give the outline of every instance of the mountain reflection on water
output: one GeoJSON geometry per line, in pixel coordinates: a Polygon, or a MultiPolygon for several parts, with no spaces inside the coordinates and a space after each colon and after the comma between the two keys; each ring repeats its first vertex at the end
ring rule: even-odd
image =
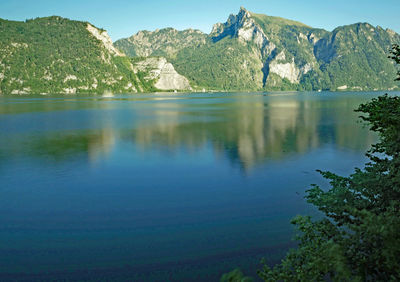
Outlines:
{"type": "Polygon", "coordinates": [[[303,200],[304,192],[312,183],[327,185],[315,169],[330,170],[340,174],[348,174],[357,166],[361,167],[365,161],[364,153],[377,138],[359,123],[354,109],[360,104],[382,93],[310,93],[247,94],[243,93],[117,95],[113,97],[89,96],[0,96],[0,243],[0,281],[23,280],[155,281],[218,281],[223,273],[239,267],[247,274],[254,277],[262,256],[273,262],[279,261],[292,243],[293,229],[289,222],[297,214],[315,214],[315,210],[303,200]]]}
{"type": "Polygon", "coordinates": [[[81,98],[50,99],[31,101],[27,103],[10,103],[0,104],[0,113],[45,114],[41,124],[19,124],[18,121],[11,121],[7,127],[20,133],[14,136],[27,135],[30,140],[14,138],[12,133],[1,141],[7,141],[3,146],[3,155],[16,154],[26,154],[38,157],[50,157],[58,161],[78,155],[87,155],[89,161],[94,162],[112,151],[117,142],[130,142],[144,152],[157,150],[170,154],[183,149],[189,154],[205,146],[211,146],[216,156],[228,158],[232,164],[241,166],[245,171],[261,163],[281,159],[294,154],[303,154],[311,150],[328,144],[364,152],[377,137],[356,122],[357,114],[352,111],[362,102],[371,97],[351,94],[347,97],[343,94],[333,94],[329,95],[317,94],[290,94],[264,95],[243,95],[231,96],[225,95],[162,97],[128,97],[109,99],[81,98]],[[81,111],[87,110],[83,120],[72,112],[63,118],[56,121],[52,120],[53,112],[62,111],[81,111]],[[17,129],[20,125],[24,128],[17,129]]]}

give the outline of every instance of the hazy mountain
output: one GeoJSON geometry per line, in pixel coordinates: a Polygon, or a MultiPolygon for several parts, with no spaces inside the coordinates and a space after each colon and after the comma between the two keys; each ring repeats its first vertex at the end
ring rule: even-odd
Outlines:
{"type": "Polygon", "coordinates": [[[400,43],[400,35],[389,29],[385,30],[380,27],[374,27],[367,23],[359,23],[352,25],[339,27],[331,32],[310,27],[302,23],[281,18],[252,13],[242,7],[237,15],[230,15],[227,22],[215,24],[211,33],[207,35],[194,30],[178,31],[171,29],[163,29],[152,32],[142,31],[129,38],[116,41],[115,46],[132,56],[144,56],[163,55],[174,64],[178,72],[187,77],[195,87],[232,90],[317,90],[321,89],[344,90],[390,89],[396,87],[394,80],[396,71],[393,63],[387,58],[389,49],[393,43],[400,43]]]}

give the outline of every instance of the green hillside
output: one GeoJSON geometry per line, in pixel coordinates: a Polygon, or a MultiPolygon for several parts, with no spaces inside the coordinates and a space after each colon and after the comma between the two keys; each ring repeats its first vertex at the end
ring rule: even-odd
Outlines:
{"type": "MultiPolygon", "coordinates": [[[[132,65],[129,58],[120,55],[117,51],[109,50],[105,44],[94,36],[88,29],[89,23],[69,20],[61,17],[54,16],[45,18],[40,18],[23,22],[0,20],[0,93],[8,94],[49,93],[102,93],[106,91],[119,92],[125,92],[148,91],[153,90],[150,82],[142,80],[132,71],[132,65]]],[[[100,35],[105,36],[105,31],[97,29],[100,35]]]]}
{"type": "Polygon", "coordinates": [[[192,83],[195,87],[216,90],[228,90],[232,89],[241,90],[258,90],[259,86],[262,82],[263,75],[260,71],[263,66],[260,61],[255,46],[241,44],[236,40],[226,38],[216,43],[209,41],[207,43],[194,48],[192,47],[185,48],[179,52],[176,58],[170,58],[178,72],[184,74],[192,83]]]}
{"type": "Polygon", "coordinates": [[[399,35],[388,32],[379,27],[374,27],[367,23],[360,23],[351,25],[339,27],[319,41],[315,48],[315,54],[321,65],[320,69],[327,73],[330,79],[330,88],[336,88],[345,85],[351,89],[358,89],[362,88],[375,89],[386,89],[394,86],[395,67],[392,61],[387,58],[392,44],[400,41],[399,35]]]}
{"type": "Polygon", "coordinates": [[[297,26],[301,27],[312,28],[308,26],[307,25],[300,22],[287,19],[279,17],[270,16],[262,14],[250,13],[252,18],[254,18],[259,25],[263,28],[273,26],[279,27],[286,26],[297,26]]]}

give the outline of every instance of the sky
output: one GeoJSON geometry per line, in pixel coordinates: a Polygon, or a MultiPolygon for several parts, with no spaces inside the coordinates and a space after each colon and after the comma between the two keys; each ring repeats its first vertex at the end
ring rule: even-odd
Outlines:
{"type": "Polygon", "coordinates": [[[400,0],[314,0],[250,0],[246,1],[236,0],[201,0],[197,1],[185,0],[139,0],[67,0],[0,0],[0,18],[21,21],[32,18],[56,15],[75,20],[89,21],[96,26],[107,30],[113,41],[130,36],[141,30],[154,30],[158,28],[172,27],[180,30],[188,28],[199,29],[207,33],[211,31],[212,25],[218,22],[225,22],[230,14],[237,14],[241,6],[252,12],[282,17],[302,22],[312,27],[321,28],[331,31],[337,26],[361,22],[367,22],[375,26],[379,25],[384,28],[389,28],[400,33],[400,0]]]}

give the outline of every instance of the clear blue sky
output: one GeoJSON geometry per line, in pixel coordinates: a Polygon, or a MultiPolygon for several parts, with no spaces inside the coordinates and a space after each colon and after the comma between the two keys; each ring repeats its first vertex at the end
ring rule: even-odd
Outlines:
{"type": "Polygon", "coordinates": [[[201,0],[197,1],[185,0],[112,0],[17,0],[0,0],[0,18],[12,20],[23,20],[30,18],[57,15],[76,20],[88,21],[99,27],[106,29],[114,41],[123,37],[127,37],[143,29],[150,30],[166,27],[173,27],[178,29],[195,28],[210,33],[213,23],[220,22],[225,22],[230,13],[236,14],[241,6],[253,12],[282,17],[299,21],[311,26],[331,30],[337,26],[359,22],[369,22],[375,26],[379,25],[385,28],[391,28],[400,34],[400,0],[315,0],[251,0],[247,1],[233,0],[201,0]]]}

